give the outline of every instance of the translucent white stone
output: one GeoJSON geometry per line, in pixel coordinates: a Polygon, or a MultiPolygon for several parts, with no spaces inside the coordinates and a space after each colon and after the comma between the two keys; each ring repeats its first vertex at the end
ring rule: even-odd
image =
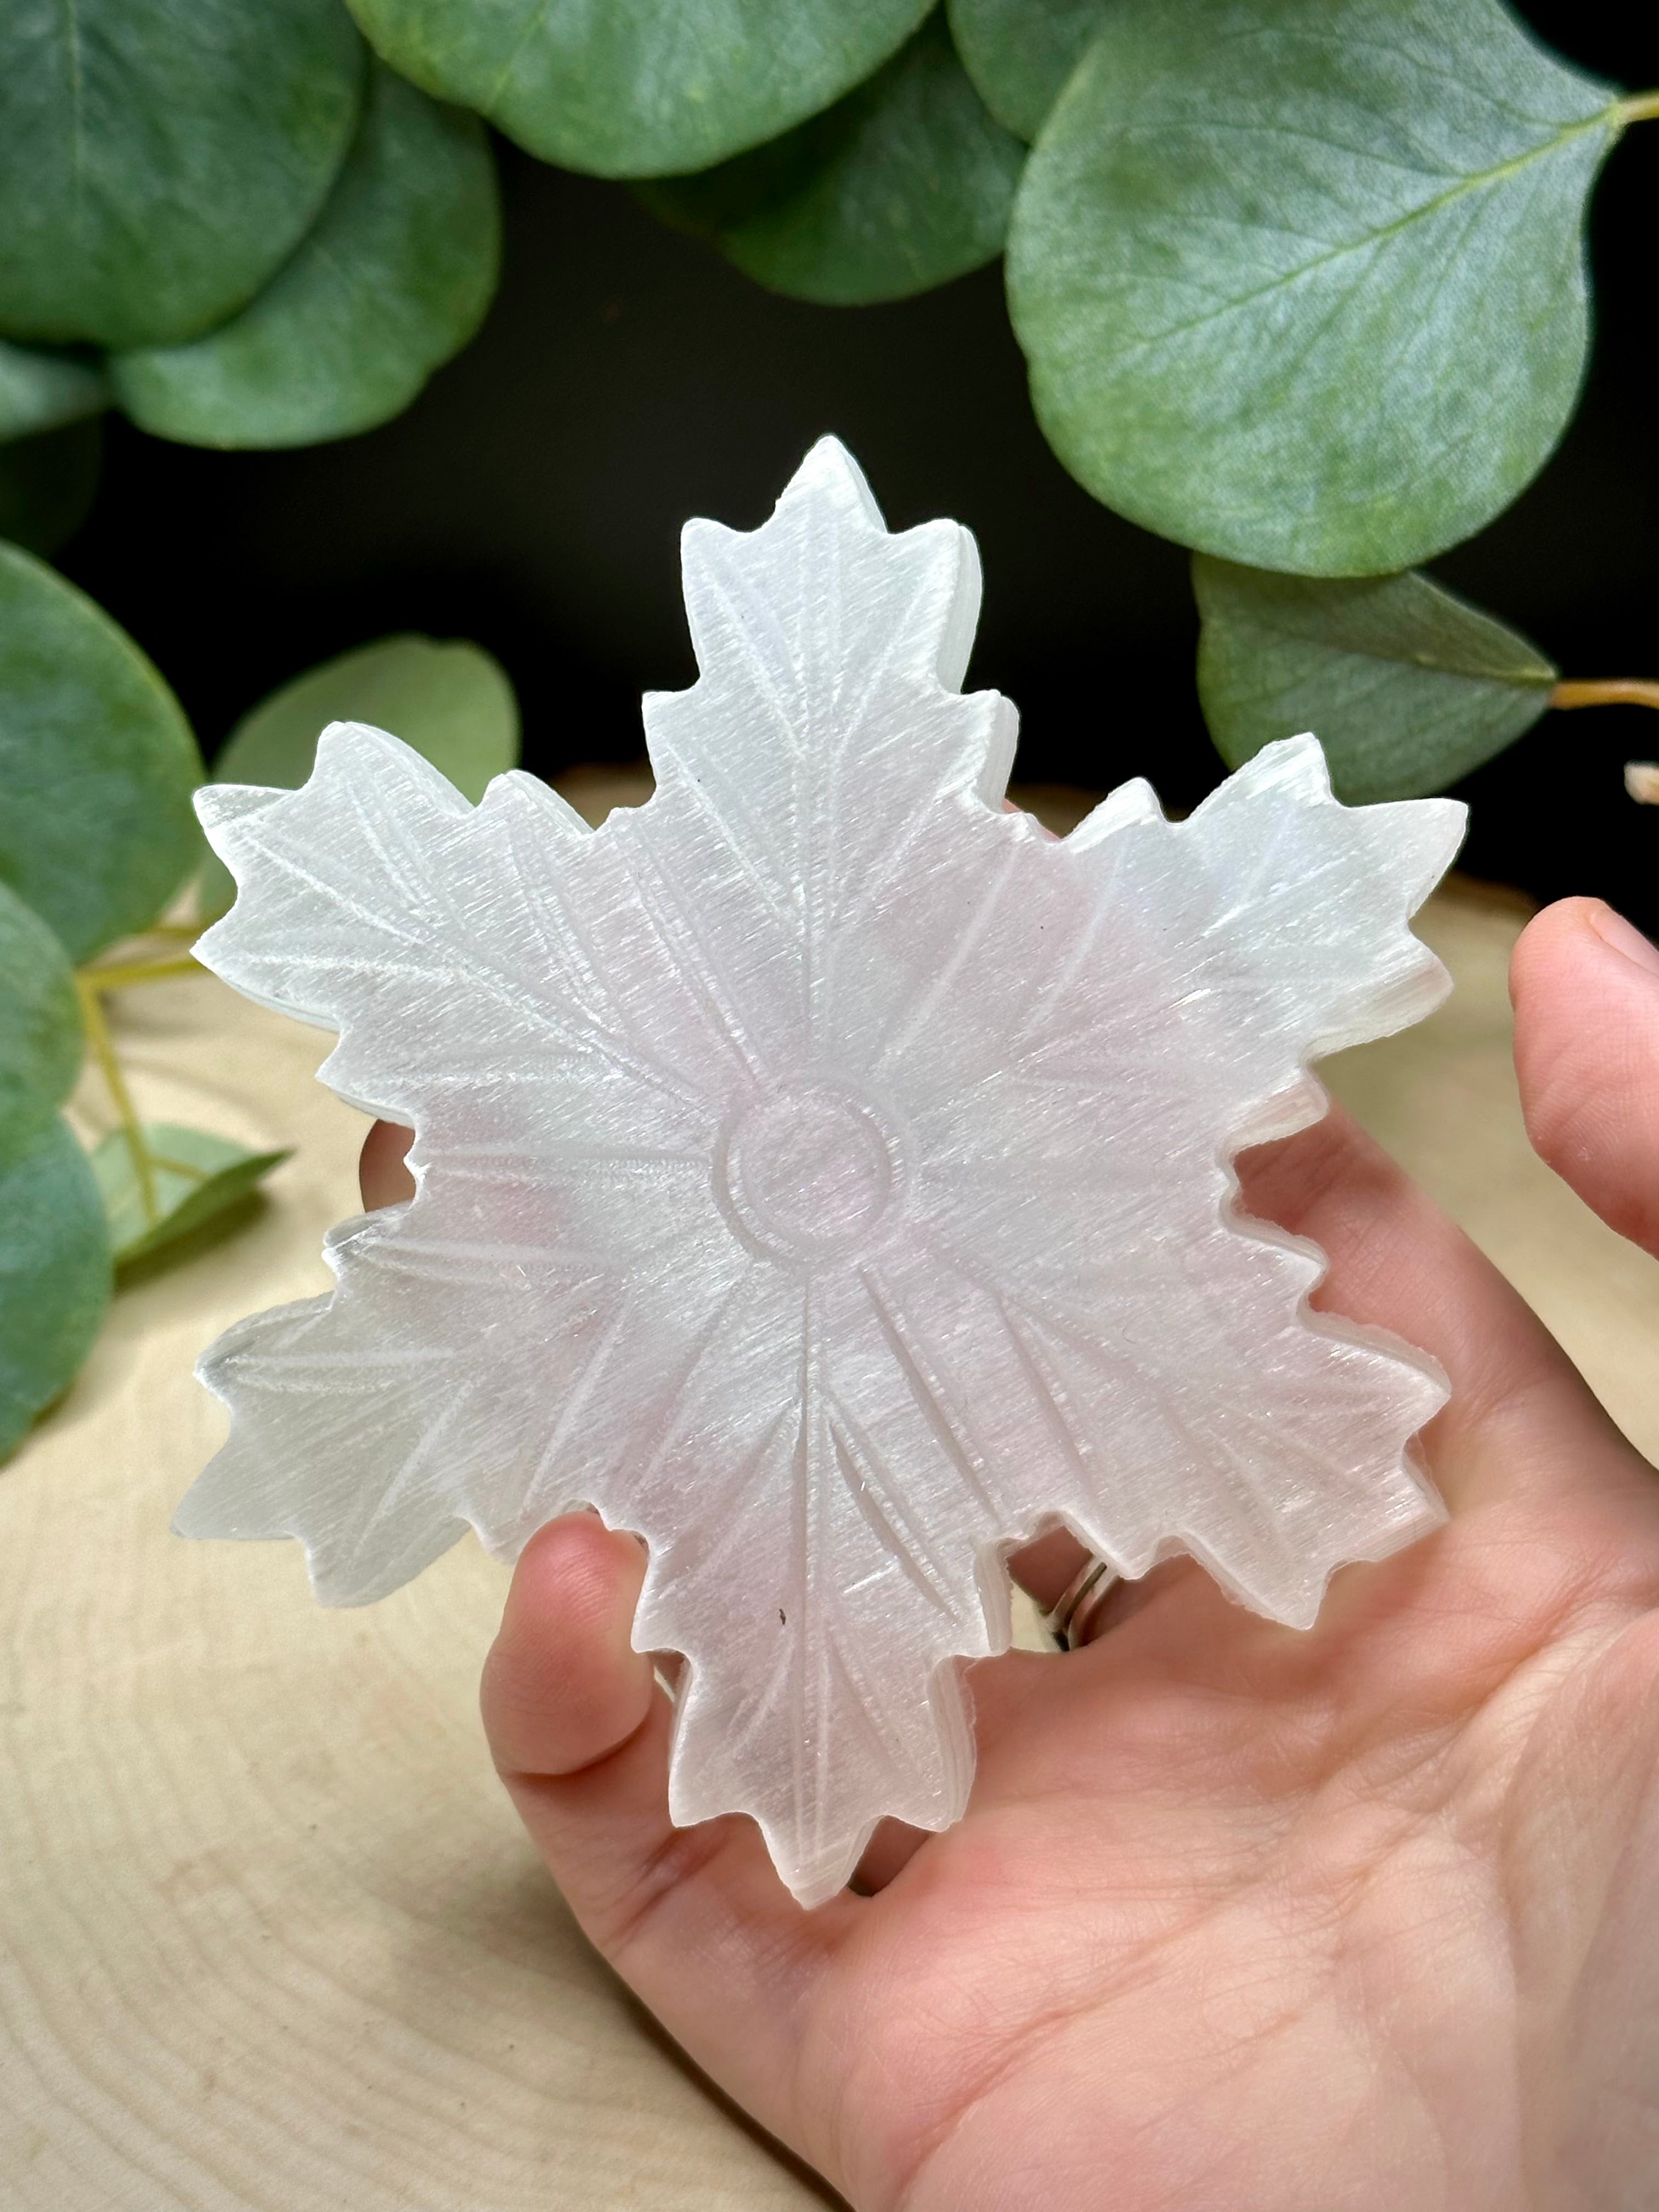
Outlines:
{"type": "Polygon", "coordinates": [[[1305,1626],[1338,1563],[1390,1553],[1440,1519],[1408,1442],[1446,1394],[1434,1363],[1387,1337],[1307,1310],[1322,1255],[1235,1212],[1231,1155],[1324,1111],[1310,1058],[1415,1021],[1443,995],[1445,973],[1407,925],[1458,845],[1464,810],[1445,800],[1342,808],[1311,736],[1270,747],[1176,825],[1142,781],[1120,788],[1062,842],[1000,808],[1017,718],[995,694],[960,695],[981,588],[973,538],[948,520],[890,535],[850,457],[824,440],[758,532],[690,523],[684,565],[699,682],[645,703],[657,794],[595,831],[529,775],[500,777],[476,809],[395,737],[333,725],[301,792],[210,787],[198,810],[241,895],[198,955],[243,993],[341,1033],[323,1076],[344,1097],[414,1127],[415,1200],[343,1224],[328,1240],[334,1292],[241,1322],[201,1363],[234,1426],[179,1515],[189,1535],[301,1538],[325,1602],[371,1601],[416,1574],[471,1524],[504,1558],[553,1516],[584,1502],[650,1547],[635,1644],[685,1654],[670,1790],[677,1822],[746,1811],[803,1903],[832,1894],[882,1814],[939,1830],[963,1813],[974,1761],[957,1662],[1008,1644],[1007,1547],[1060,1522],[1128,1577],[1184,1548],[1249,1607],[1305,1626]]]}

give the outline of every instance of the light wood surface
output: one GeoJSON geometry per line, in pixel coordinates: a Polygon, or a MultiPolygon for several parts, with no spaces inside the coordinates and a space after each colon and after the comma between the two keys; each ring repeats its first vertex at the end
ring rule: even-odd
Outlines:
{"type": "MultiPolygon", "coordinates": [[[[171,1508],[216,1442],[222,1416],[190,1378],[202,1345],[243,1312],[327,1286],[318,1250],[325,1227],[355,1207],[354,1161],[364,1124],[312,1079],[327,1039],[248,1006],[206,977],[132,993],[118,1007],[119,1031],[144,1112],[297,1150],[253,1218],[190,1261],[124,1288],[93,1358],[71,1393],[0,1475],[0,1608],[7,1626],[0,1816],[0,2205],[14,2212],[536,2212],[574,2206],[645,2212],[771,2212],[826,2201],[707,2092],[585,1948],[493,1781],[475,1716],[475,1681],[505,1580],[469,1540],[393,1600],[362,1613],[325,1613],[310,1601],[297,1546],[187,1545],[167,1533],[171,1508]]],[[[1458,995],[1421,1030],[1331,1064],[1332,1085],[1468,1228],[1540,1308],[1631,1435],[1659,1451],[1659,1267],[1605,1231],[1527,1151],[1510,1074],[1504,964],[1523,913],[1503,900],[1457,890],[1436,900],[1422,927],[1458,975],[1458,995]]],[[[568,787],[590,813],[640,787],[592,771],[568,787]]],[[[1044,810],[1063,823],[1076,808],[1048,793],[1044,810]]],[[[82,1101],[90,1127],[106,1120],[90,1089],[82,1101]]]]}

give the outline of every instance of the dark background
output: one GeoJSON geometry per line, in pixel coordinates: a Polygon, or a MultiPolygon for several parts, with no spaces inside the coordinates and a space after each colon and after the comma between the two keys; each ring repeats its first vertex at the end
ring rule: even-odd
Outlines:
{"type": "MultiPolygon", "coordinates": [[[[1221,773],[1200,720],[1191,678],[1196,633],[1185,554],[1103,510],[1066,476],[1036,430],[995,267],[916,301],[867,310],[821,309],[775,298],[641,211],[626,189],[554,171],[501,144],[507,253],[502,287],[482,334],[400,419],[358,440],[289,453],[216,454],[156,441],[113,420],[97,505],[58,562],[135,635],[174,685],[210,754],[243,710],[283,679],[343,648],[401,628],[477,638],[506,664],[524,707],[526,764],[539,771],[640,752],[639,693],[684,684],[694,673],[678,593],[677,532],[690,514],[756,526],[813,437],[832,428],[851,446],[893,526],[948,514],[976,532],[986,572],[986,600],[969,681],[1005,690],[1023,713],[1018,776],[1101,787],[1146,772],[1171,807],[1188,808],[1221,773]]],[[[1659,675],[1659,412],[1649,306],[1658,277],[1659,123],[1629,131],[1599,185],[1590,232],[1599,326],[1583,405],[1555,458],[1517,505],[1435,567],[1445,580],[1528,634],[1571,676],[1659,675]]],[[[1543,898],[1595,890],[1659,929],[1659,813],[1632,805],[1620,785],[1625,759],[1659,757],[1659,716],[1632,708],[1547,716],[1525,739],[1459,787],[1474,806],[1465,866],[1543,898]]],[[[1652,7],[1533,0],[1521,12],[1561,53],[1631,89],[1659,84],[1659,21],[1652,7]]]]}

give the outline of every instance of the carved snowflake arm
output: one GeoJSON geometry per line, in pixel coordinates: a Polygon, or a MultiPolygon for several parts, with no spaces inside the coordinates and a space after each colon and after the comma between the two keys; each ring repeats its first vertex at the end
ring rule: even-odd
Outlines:
{"type": "Polygon", "coordinates": [[[670,1779],[671,1811],[682,1824],[737,1810],[757,1819],[783,1880],[803,1904],[820,1903],[849,1881],[877,1820],[888,1815],[927,1831],[945,1827],[964,1811],[973,1765],[970,1727],[953,1659],[1006,1648],[1006,1605],[988,1620],[982,1591],[1002,1587],[998,1531],[978,1498],[960,1497],[955,1462],[892,1363],[883,1310],[860,1279],[817,1279],[808,1288],[771,1274],[772,1306],[733,1306],[683,1384],[672,1421],[632,1480],[626,1522],[647,1536],[651,1559],[634,1631],[637,1649],[678,1649],[690,1662],[679,1698],[670,1779]],[[779,1405],[766,1321],[793,1321],[801,1347],[803,1389],[779,1405]],[[704,1510],[688,1517],[684,1499],[695,1492],[704,1510]]]}
{"type": "Polygon", "coordinates": [[[251,999],[342,1034],[343,1045],[325,1066],[325,1080],[368,1109],[412,1121],[419,1093],[437,1070],[465,1068],[477,1081],[522,1048],[528,1030],[546,1017],[525,983],[520,957],[544,931],[530,896],[548,871],[546,854],[585,842],[592,833],[565,803],[533,779],[516,773],[496,780],[476,810],[434,768],[392,736],[359,724],[333,724],[322,734],[311,779],[293,793],[243,786],[209,786],[198,793],[197,809],[210,842],[239,883],[236,905],[197,943],[197,957],[251,999]],[[518,862],[526,841],[544,855],[528,880],[518,862]]]}
{"type": "MultiPolygon", "coordinates": [[[[1451,988],[1444,966],[1409,928],[1410,920],[1449,865],[1463,836],[1468,809],[1443,799],[1347,808],[1333,798],[1322,748],[1306,734],[1268,746],[1215,790],[1185,823],[1171,824],[1139,802],[1145,786],[1113,796],[1065,842],[1087,867],[1114,871],[1112,933],[1130,1019],[1144,1026],[1148,1000],[1169,1008],[1168,1036],[1194,1071],[1182,1120],[1210,1120],[1231,1151],[1291,1132],[1320,1117],[1328,1101],[1308,1070],[1313,1059],[1412,1024],[1434,1008],[1451,988]]],[[[1111,985],[1099,986],[1092,1020],[1108,1028],[1121,1012],[1111,985]]]]}
{"type": "Polygon", "coordinates": [[[174,1525],[182,1534],[240,1539],[295,1536],[305,1547],[315,1595],[331,1606],[369,1603],[402,1585],[471,1525],[489,1550],[509,1560],[547,1520],[580,1504],[600,1504],[619,1527],[635,1525],[638,1442],[653,1412],[666,1425],[677,1399],[672,1379],[732,1306],[745,1262],[690,1281],[672,1264],[677,1223],[657,1217],[658,1252],[630,1277],[611,1245],[597,1250],[564,1230],[565,1206],[529,1204],[510,1180],[464,1188],[440,1164],[410,1204],[342,1224],[325,1246],[337,1285],[332,1294],[248,1317],[222,1336],[201,1359],[198,1375],[233,1413],[231,1436],[183,1501],[174,1525]]]}
{"type": "Polygon", "coordinates": [[[960,694],[980,602],[980,562],[970,532],[943,520],[890,535],[860,472],[838,441],[825,438],[812,449],[765,525],[746,534],[704,520],[686,526],[683,550],[687,611],[702,673],[690,690],[647,698],[646,732],[659,782],[657,832],[694,842],[712,930],[735,941],[720,920],[722,877],[739,878],[765,902],[789,941],[807,1000],[810,1051],[820,1047],[837,951],[864,916],[902,894],[919,838],[954,797],[1000,804],[1013,753],[1018,717],[997,693],[960,694]]]}

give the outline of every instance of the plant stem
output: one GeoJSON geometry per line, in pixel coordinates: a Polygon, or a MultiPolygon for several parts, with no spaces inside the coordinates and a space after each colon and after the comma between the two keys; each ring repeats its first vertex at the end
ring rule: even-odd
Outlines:
{"type": "Polygon", "coordinates": [[[193,1182],[201,1182],[209,1179],[210,1170],[191,1163],[179,1160],[158,1152],[151,1152],[150,1156],[153,1164],[193,1182]]]}
{"type": "Polygon", "coordinates": [[[96,990],[101,992],[181,975],[208,972],[189,954],[144,961],[90,966],[79,971],[82,979],[96,990]]]}
{"type": "MultiPolygon", "coordinates": [[[[149,1147],[111,1036],[102,1002],[104,993],[173,976],[205,972],[189,952],[177,956],[84,967],[76,973],[76,985],[88,1043],[115,1106],[137,1181],[146,1226],[155,1226],[161,1218],[155,1181],[155,1167],[161,1164],[202,1180],[199,1171],[181,1164],[158,1161],[149,1147]]],[[[191,942],[201,932],[193,925],[159,924],[143,934],[185,938],[191,942]]]]}
{"type": "Polygon", "coordinates": [[[109,1031],[98,987],[83,971],[76,977],[76,988],[88,1042],[115,1106],[133,1167],[147,1226],[153,1226],[160,1218],[152,1159],[109,1031]]]}
{"type": "Polygon", "coordinates": [[[1659,709],[1659,681],[1638,679],[1581,680],[1559,682],[1549,695],[1548,704],[1553,708],[1565,709],[1615,704],[1637,704],[1659,709]]]}
{"type": "Polygon", "coordinates": [[[1631,95],[1615,103],[1613,112],[1621,125],[1659,118],[1659,88],[1647,93],[1631,95]]]}

